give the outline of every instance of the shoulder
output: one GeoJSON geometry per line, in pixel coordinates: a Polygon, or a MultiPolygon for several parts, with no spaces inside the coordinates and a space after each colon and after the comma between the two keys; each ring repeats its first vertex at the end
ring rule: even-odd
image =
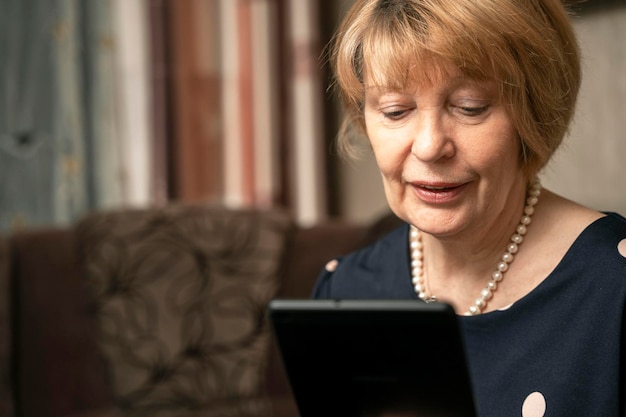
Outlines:
{"type": "Polygon", "coordinates": [[[403,224],[370,245],[347,255],[330,261],[321,273],[315,286],[313,296],[317,298],[374,298],[408,296],[412,296],[412,288],[410,284],[410,274],[408,262],[408,224],[403,224]]]}
{"type": "Polygon", "coordinates": [[[554,271],[553,276],[558,278],[555,282],[567,282],[572,289],[578,285],[577,291],[589,298],[594,298],[594,294],[605,301],[612,300],[626,300],[626,218],[614,213],[605,213],[607,214],[590,223],[579,235],[554,271]]]}
{"type": "MultiPolygon", "coordinates": [[[[554,210],[551,219],[551,224],[543,227],[543,238],[556,242],[569,243],[563,261],[586,271],[590,274],[595,271],[592,275],[599,279],[609,278],[615,285],[614,277],[626,278],[626,218],[619,214],[611,212],[600,212],[589,209],[562,198],[560,203],[554,204],[559,210],[554,210]]],[[[625,278],[619,280],[626,284],[625,278]]]]}
{"type": "Polygon", "coordinates": [[[626,218],[616,213],[605,213],[605,215],[591,223],[579,236],[577,243],[586,251],[614,259],[626,261],[626,218]]]}
{"type": "Polygon", "coordinates": [[[524,249],[520,254],[519,260],[524,260],[531,275],[536,277],[540,280],[549,275],[566,256],[574,251],[586,261],[591,260],[591,254],[583,252],[590,249],[597,250],[610,246],[617,247],[615,240],[621,235],[620,241],[625,238],[624,233],[624,218],[614,213],[607,214],[595,211],[548,191],[544,190],[528,234],[525,238],[524,249]],[[585,250],[580,252],[581,246],[585,250]]]}
{"type": "Polygon", "coordinates": [[[625,231],[626,233],[626,218],[620,214],[613,212],[605,212],[603,216],[598,219],[594,222],[590,224],[590,228],[600,230],[611,230],[615,231],[615,236],[622,236],[625,231]]]}

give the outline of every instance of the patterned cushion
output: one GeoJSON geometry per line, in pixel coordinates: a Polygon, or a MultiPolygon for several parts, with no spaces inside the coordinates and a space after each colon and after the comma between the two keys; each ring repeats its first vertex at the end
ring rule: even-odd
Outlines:
{"type": "Polygon", "coordinates": [[[279,284],[279,271],[291,223],[286,215],[277,211],[232,210],[216,207],[172,206],[162,209],[134,210],[93,214],[81,221],[77,228],[86,278],[94,294],[97,319],[101,336],[100,344],[111,371],[111,380],[119,407],[128,415],[171,416],[195,415],[210,416],[261,415],[258,401],[268,353],[269,333],[264,316],[267,302],[276,294],[279,284]]]}

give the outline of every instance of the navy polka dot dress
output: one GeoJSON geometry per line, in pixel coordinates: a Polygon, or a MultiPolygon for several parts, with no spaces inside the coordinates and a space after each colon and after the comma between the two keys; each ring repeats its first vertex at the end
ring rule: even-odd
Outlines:
{"type": "MultiPolygon", "coordinates": [[[[580,235],[554,270],[537,288],[507,308],[472,317],[459,316],[468,355],[471,374],[480,417],[626,416],[626,219],[618,214],[610,213],[588,226],[580,235]]],[[[318,279],[313,294],[314,298],[359,299],[418,299],[411,285],[407,244],[409,228],[405,224],[371,246],[329,263],[318,279]]]]}

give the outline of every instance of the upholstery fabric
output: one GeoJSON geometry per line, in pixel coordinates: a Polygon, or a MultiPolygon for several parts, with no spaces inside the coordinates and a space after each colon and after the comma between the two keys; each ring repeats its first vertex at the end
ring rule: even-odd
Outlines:
{"type": "Polygon", "coordinates": [[[219,207],[181,206],[159,209],[96,213],[80,222],[77,231],[82,247],[81,257],[87,282],[93,294],[102,350],[109,365],[111,381],[118,406],[132,415],[161,416],[197,416],[215,417],[266,415],[261,409],[266,405],[259,398],[264,375],[270,334],[265,317],[266,304],[278,291],[280,270],[291,225],[288,216],[277,211],[227,210],[219,207]]]}
{"type": "Polygon", "coordinates": [[[13,416],[13,408],[11,382],[11,345],[12,341],[11,332],[10,298],[9,265],[8,247],[7,240],[0,236],[0,416],[7,417],[13,416]]]}
{"type": "Polygon", "coordinates": [[[86,289],[81,278],[76,252],[76,242],[70,229],[23,230],[10,238],[10,249],[12,281],[13,324],[17,330],[13,333],[14,341],[13,360],[16,371],[14,413],[21,417],[66,417],[70,414],[107,407],[111,402],[111,394],[105,378],[104,365],[96,347],[94,321],[90,313],[86,289]]]}

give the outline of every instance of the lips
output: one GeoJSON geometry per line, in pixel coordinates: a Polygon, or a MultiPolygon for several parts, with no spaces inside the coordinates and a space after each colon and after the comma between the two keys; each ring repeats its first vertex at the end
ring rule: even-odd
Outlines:
{"type": "Polygon", "coordinates": [[[440,186],[422,185],[418,185],[418,186],[428,190],[435,191],[444,191],[448,189],[456,188],[459,186],[440,186]]]}
{"type": "Polygon", "coordinates": [[[449,203],[457,199],[465,191],[468,183],[411,183],[411,186],[419,199],[428,204],[438,204],[449,203]]]}

